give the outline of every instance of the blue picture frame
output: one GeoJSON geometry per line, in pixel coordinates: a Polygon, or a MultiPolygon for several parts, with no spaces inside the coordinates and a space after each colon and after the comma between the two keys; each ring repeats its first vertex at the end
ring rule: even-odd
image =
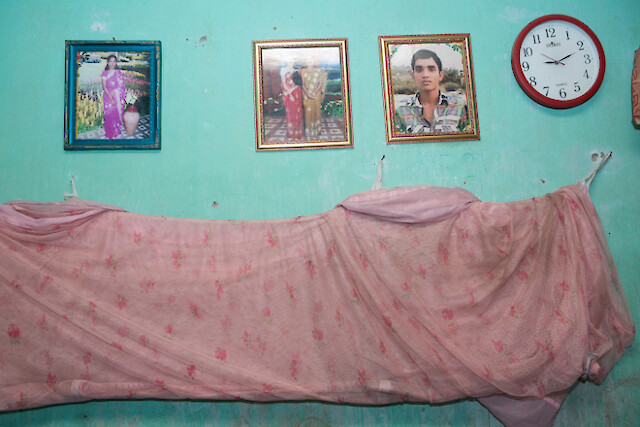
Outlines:
{"type": "Polygon", "coordinates": [[[65,45],[65,79],[64,150],[83,150],[160,149],[160,95],[161,45],[160,41],[74,41],[66,40],[65,45]]]}

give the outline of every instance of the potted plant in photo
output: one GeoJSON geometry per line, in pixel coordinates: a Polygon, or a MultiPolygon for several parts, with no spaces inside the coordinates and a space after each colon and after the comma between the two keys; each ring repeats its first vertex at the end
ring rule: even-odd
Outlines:
{"type": "Polygon", "coordinates": [[[136,106],[135,105],[138,97],[131,91],[127,91],[125,98],[126,105],[125,110],[123,115],[123,119],[126,132],[130,136],[134,135],[138,125],[140,119],[140,115],[136,106]]]}

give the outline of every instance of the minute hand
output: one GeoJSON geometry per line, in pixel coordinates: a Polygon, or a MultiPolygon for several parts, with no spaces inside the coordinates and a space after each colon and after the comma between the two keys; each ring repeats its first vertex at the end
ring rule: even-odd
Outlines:
{"type": "Polygon", "coordinates": [[[558,62],[560,62],[568,58],[577,52],[574,52],[558,60],[558,62]]]}

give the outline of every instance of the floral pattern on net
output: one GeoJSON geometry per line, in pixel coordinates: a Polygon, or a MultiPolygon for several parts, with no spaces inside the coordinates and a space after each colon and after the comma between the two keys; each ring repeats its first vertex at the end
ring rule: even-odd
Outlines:
{"type": "MultiPolygon", "coordinates": [[[[60,395],[63,384],[77,384],[77,396],[88,399],[100,398],[91,383],[107,375],[123,388],[113,392],[123,399],[140,392],[128,389],[126,372],[136,372],[154,396],[164,397],[177,392],[198,398],[303,399],[323,398],[358,403],[392,403],[410,399],[441,402],[492,389],[534,397],[570,384],[585,371],[580,351],[602,352],[607,342],[612,342],[613,361],[625,348],[632,326],[619,308],[617,283],[597,235],[582,231],[580,252],[567,243],[576,229],[591,226],[589,221],[566,226],[577,217],[592,215],[583,203],[564,203],[564,227],[555,211],[539,214],[553,194],[538,201],[534,210],[531,201],[513,202],[510,216],[486,215],[487,205],[473,204],[456,220],[406,226],[345,213],[339,208],[318,216],[268,222],[223,222],[146,216],[120,212],[104,212],[71,233],[53,231],[43,252],[14,242],[0,221],[1,280],[10,279],[0,290],[4,327],[3,361],[38,373],[36,383],[18,370],[4,371],[18,387],[2,402],[2,409],[38,405],[32,395],[60,395]],[[583,327],[593,309],[616,320],[615,329],[603,324],[595,335],[583,327]],[[459,389],[448,373],[471,371],[466,390],[459,389]],[[529,237],[543,236],[554,256],[550,265],[540,242],[529,237]],[[54,309],[33,308],[30,296],[48,300],[54,309]],[[543,319],[546,328],[531,331],[532,316],[543,319]],[[528,331],[527,340],[503,332],[507,324],[509,330],[528,331]],[[22,268],[27,260],[39,266],[33,274],[22,268]],[[597,304],[587,307],[587,295],[597,295],[597,304]],[[598,270],[584,281],[583,269],[598,270]],[[65,346],[65,340],[72,336],[78,347],[65,346]],[[539,287],[535,301],[529,298],[533,287],[539,287]],[[460,266],[477,266],[473,272],[460,266]]],[[[34,233],[17,231],[21,239],[31,239],[34,233]]]]}

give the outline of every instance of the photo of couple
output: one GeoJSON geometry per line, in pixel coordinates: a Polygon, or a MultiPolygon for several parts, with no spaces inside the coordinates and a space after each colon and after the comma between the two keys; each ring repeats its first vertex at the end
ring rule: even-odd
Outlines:
{"type": "Polygon", "coordinates": [[[256,85],[258,142],[257,149],[284,149],[351,145],[350,134],[350,119],[348,99],[348,85],[345,62],[346,43],[328,41],[286,41],[282,42],[256,42],[256,85]]]}

